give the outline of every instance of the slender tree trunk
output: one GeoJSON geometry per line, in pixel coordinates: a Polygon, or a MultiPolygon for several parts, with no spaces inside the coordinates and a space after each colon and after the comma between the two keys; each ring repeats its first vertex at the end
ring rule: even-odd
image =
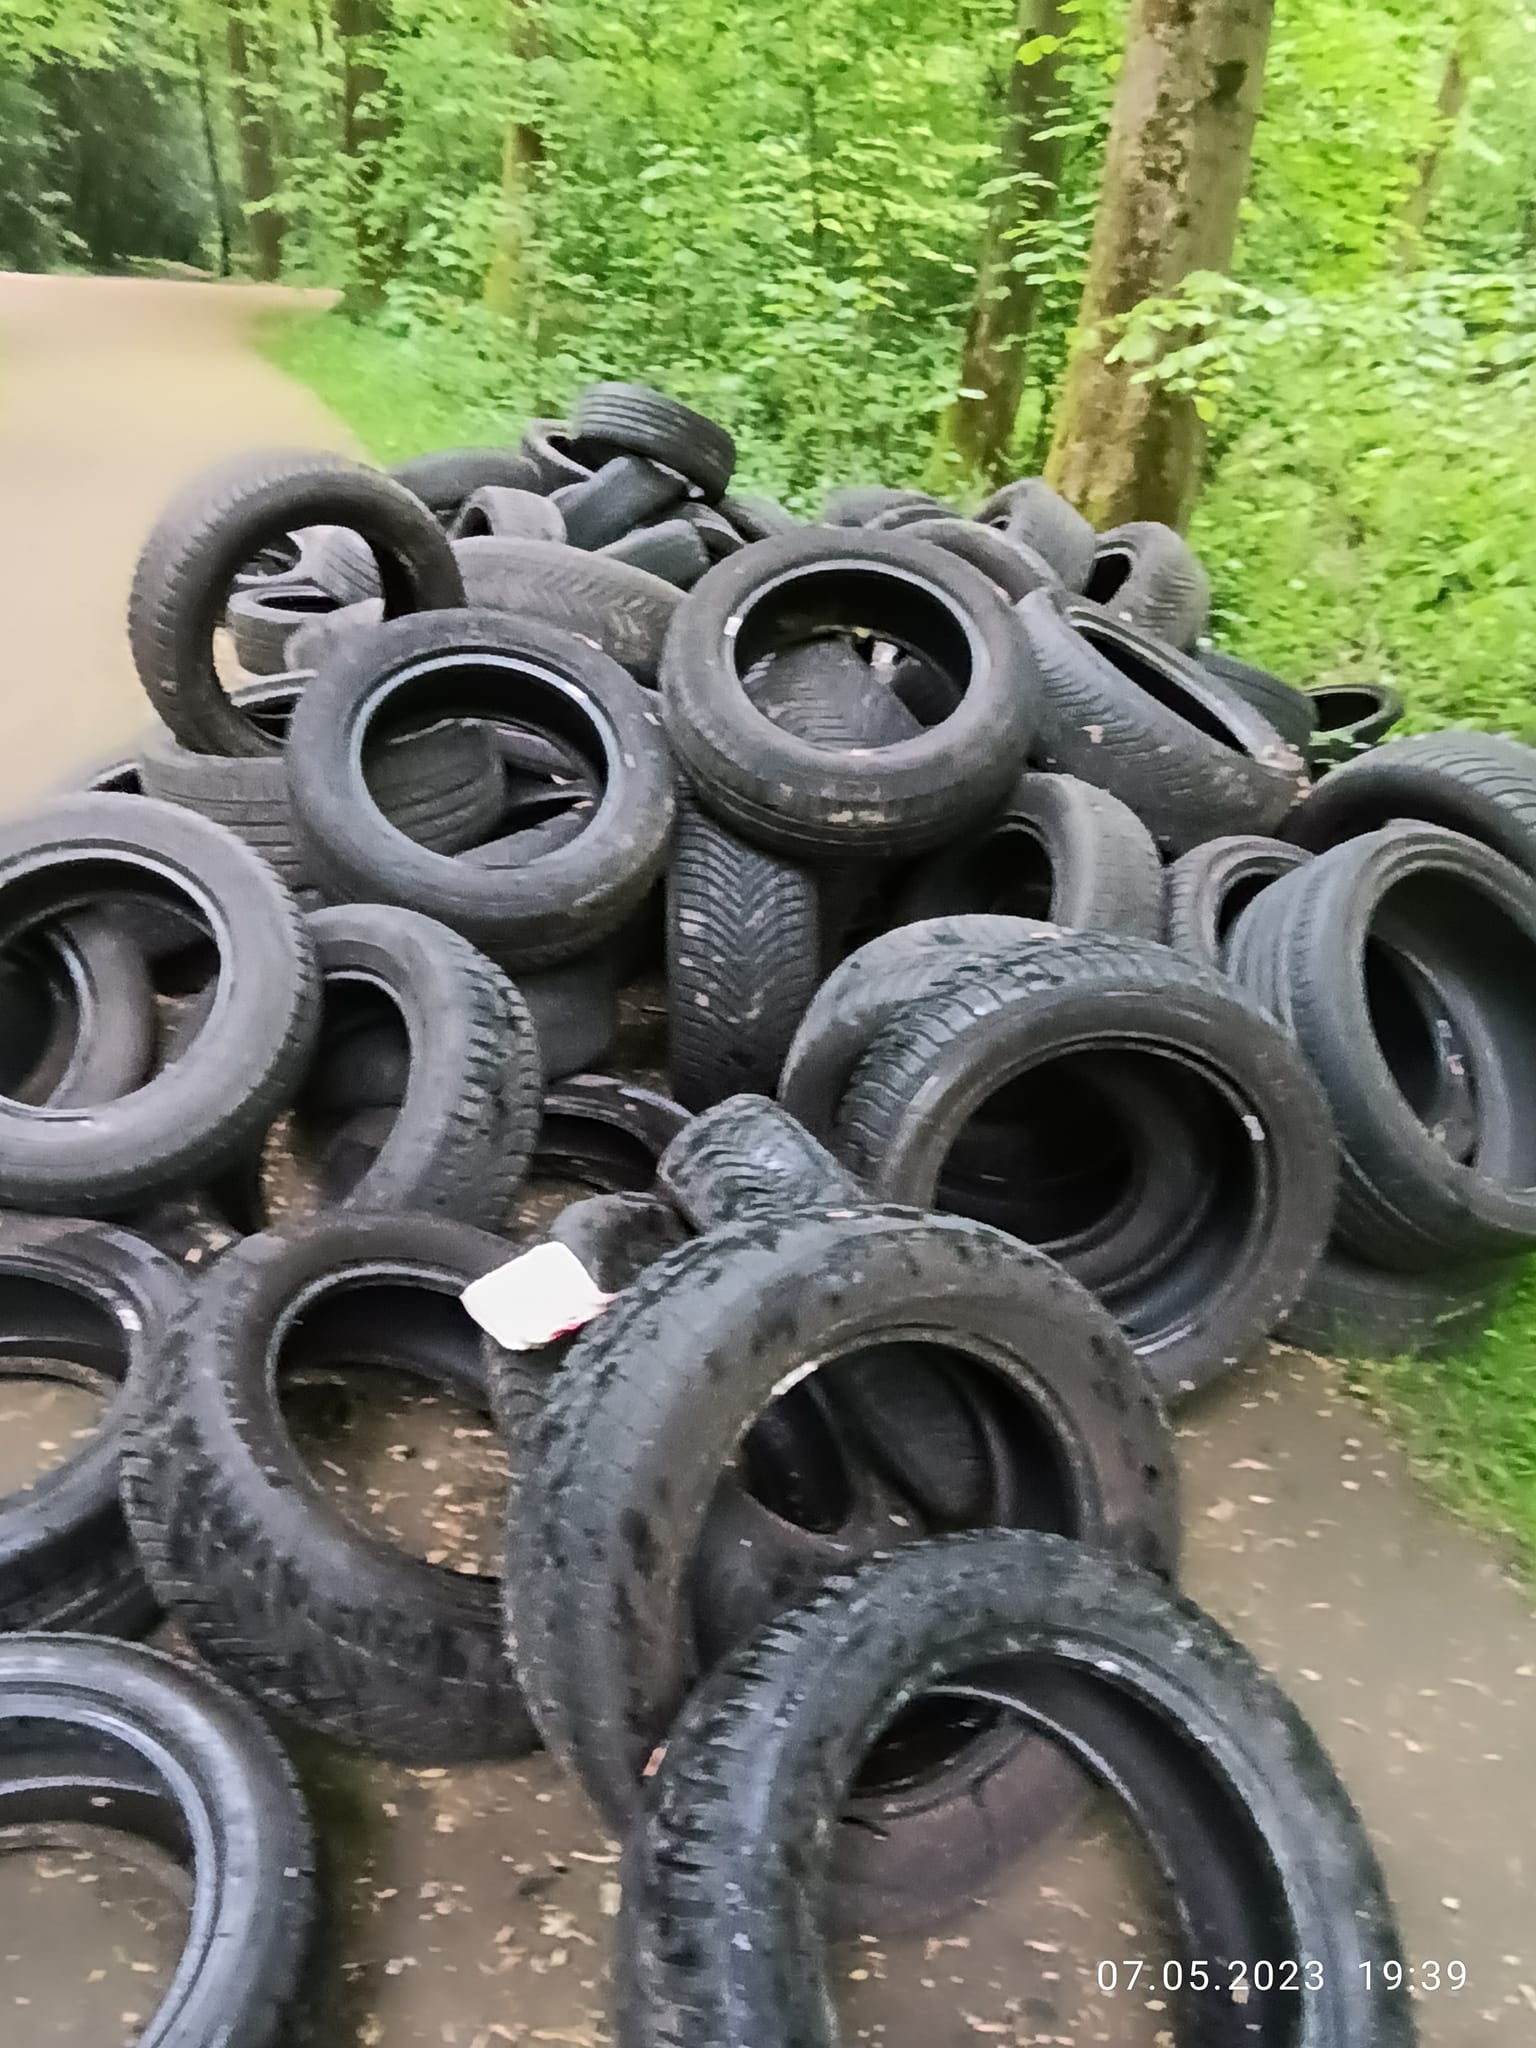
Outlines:
{"type": "MultiPolygon", "coordinates": [[[[527,303],[530,295],[537,188],[545,153],[543,139],[536,124],[520,112],[509,115],[503,135],[499,214],[483,287],[483,300],[489,311],[511,316],[527,303]]],[[[543,31],[534,0],[509,0],[508,27],[510,51],[522,70],[544,51],[543,31]]],[[[524,108],[529,103],[526,88],[521,95],[524,108]]]]}
{"type": "Polygon", "coordinates": [[[1112,325],[1148,297],[1173,294],[1191,273],[1230,268],[1241,198],[1246,190],[1274,0],[1133,0],[1124,65],[1120,74],[1075,346],[1057,414],[1045,475],[1100,528],[1134,518],[1154,518],[1182,528],[1194,504],[1204,449],[1203,430],[1190,399],[1156,383],[1135,381],[1138,366],[1104,360],[1112,347],[1112,325]]]}
{"type": "Polygon", "coordinates": [[[231,268],[231,237],[227,199],[214,126],[208,80],[206,52],[200,39],[193,37],[191,45],[196,94],[218,244],[218,275],[227,279],[231,268]]]}
{"type": "Polygon", "coordinates": [[[269,203],[277,186],[271,130],[264,106],[252,89],[253,75],[245,18],[238,5],[229,5],[226,15],[226,50],[230,79],[231,100],[237,132],[243,194],[246,204],[261,209],[247,214],[256,277],[268,281],[277,279],[281,270],[284,221],[269,203]]]}
{"type": "Polygon", "coordinates": [[[1018,0],[1015,36],[1030,61],[1012,60],[1007,76],[997,176],[1010,182],[993,197],[980,248],[976,288],[962,349],[959,394],[944,416],[939,431],[939,453],[952,454],[969,470],[997,481],[1004,469],[1024,382],[1027,341],[1035,315],[1040,290],[1016,264],[1031,227],[1055,216],[1065,139],[1042,131],[1056,127],[1065,102],[1066,83],[1062,49],[1076,19],[1065,0],[1018,0]],[[1049,39],[1049,46],[1030,50],[1039,38],[1049,39]]]}
{"type": "Polygon", "coordinates": [[[1436,187],[1465,102],[1469,80],[1480,62],[1487,22],[1482,0],[1464,0],[1453,43],[1448,52],[1436,103],[1436,117],[1432,137],[1417,157],[1415,181],[1403,201],[1398,248],[1398,261],[1407,267],[1417,259],[1433,204],[1436,187]]]}
{"type": "Polygon", "coordinates": [[[379,201],[378,186],[381,162],[397,129],[381,54],[381,39],[390,27],[385,0],[334,0],[333,19],[342,58],[341,124],[343,149],[348,159],[355,271],[345,297],[355,311],[374,311],[382,304],[385,286],[396,273],[403,253],[404,222],[391,217],[379,201]]]}

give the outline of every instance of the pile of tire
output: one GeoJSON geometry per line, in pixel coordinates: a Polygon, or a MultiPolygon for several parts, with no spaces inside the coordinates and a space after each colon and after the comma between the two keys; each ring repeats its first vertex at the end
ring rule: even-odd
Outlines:
{"type": "Polygon", "coordinates": [[[261,1714],[409,1762],[454,1763],[549,1746],[627,1841],[618,2026],[630,2047],[835,2040],[818,1954],[824,1925],[877,1933],[950,1917],[1109,1784],[1148,1836],[1193,1955],[1326,1957],[1326,1969],[1242,2007],[1242,2039],[1406,2042],[1407,2008],[1372,1963],[1398,1944],[1360,1821],[1300,1718],[1241,1648],[1176,1593],[1180,1518],[1167,1410],[1282,1333],[1326,1351],[1435,1349],[1483,1325],[1536,1234],[1536,753],[1489,735],[1384,740],[1401,710],[1386,690],[1301,690],[1207,647],[1208,581],[1181,538],[1148,522],[1097,535],[1037,478],[1006,486],[970,517],[918,492],[837,490],[812,523],[731,489],[735,450],[724,429],[640,385],[598,385],[512,448],[449,450],[386,474],[335,457],[269,450],[195,481],[148,536],[132,587],[129,644],[158,721],[138,746],[0,832],[0,1372],[57,1371],[111,1395],[89,1444],[0,1509],[0,1717],[24,1727],[0,1771],[0,1806],[29,1817],[109,1812],[196,1850],[202,1931],[152,2039],[260,2047],[285,2036],[313,1909],[308,1823],[261,1714]],[[380,1545],[341,1517],[297,1452],[280,1398],[291,1370],[346,1362],[436,1380],[493,1411],[512,1474],[505,1574],[472,1577],[380,1545]],[[538,1242],[573,1254],[602,1312],[517,1350],[482,1335],[459,1299],[538,1242]],[[125,1643],[167,1613],[212,1677],[125,1643]],[[585,1191],[535,1228],[514,1218],[531,1181],[556,1176],[585,1191]],[[645,1002],[663,994],[668,1076],[645,1048],[645,1002]]]}

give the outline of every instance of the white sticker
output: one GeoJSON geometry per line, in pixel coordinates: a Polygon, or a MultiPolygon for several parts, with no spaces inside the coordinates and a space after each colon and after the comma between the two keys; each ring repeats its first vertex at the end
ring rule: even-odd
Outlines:
{"type": "Polygon", "coordinates": [[[576,1254],[563,1243],[546,1240],[471,1283],[460,1296],[463,1307],[502,1348],[514,1351],[533,1350],[582,1327],[598,1315],[615,1297],[601,1290],[576,1254]]]}

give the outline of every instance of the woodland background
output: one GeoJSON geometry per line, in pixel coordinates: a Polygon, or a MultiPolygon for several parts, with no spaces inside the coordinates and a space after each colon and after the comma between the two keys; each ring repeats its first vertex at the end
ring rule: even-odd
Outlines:
{"type": "MultiPolygon", "coordinates": [[[[106,269],[172,265],[341,285],[345,315],[292,329],[273,343],[388,459],[440,441],[507,434],[526,413],[558,414],[581,381],[607,373],[650,379],[724,418],[739,434],[745,480],[809,509],[827,481],[922,482],[962,498],[988,478],[1041,468],[1077,317],[1129,8],[1116,0],[455,0],[0,0],[0,267],[106,269]]],[[[1269,39],[1262,105],[1230,269],[1175,279],[1106,338],[1147,377],[1187,389],[1207,424],[1204,488],[1190,528],[1218,586],[1217,638],[1300,682],[1363,675],[1397,682],[1419,724],[1462,718],[1536,734],[1536,14],[1509,0],[1280,0],[1269,39]]],[[[1243,14],[1245,0],[1199,0],[1206,16],[1243,14]]]]}

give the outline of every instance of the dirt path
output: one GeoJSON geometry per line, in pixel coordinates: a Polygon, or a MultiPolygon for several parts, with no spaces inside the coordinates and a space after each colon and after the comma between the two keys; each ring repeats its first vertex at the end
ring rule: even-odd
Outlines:
{"type": "Polygon", "coordinates": [[[0,591],[5,609],[0,651],[5,748],[0,754],[0,807],[46,789],[82,760],[104,753],[142,724],[146,710],[130,664],[122,625],[130,576],[146,530],[172,492],[204,465],[233,450],[263,442],[353,449],[347,430],[312,396],[245,346],[252,323],[266,311],[308,296],[260,288],[121,279],[59,279],[0,274],[0,591]]]}
{"type": "MultiPolygon", "coordinates": [[[[1401,1912],[1408,1961],[1465,1962],[1466,1991],[1426,1991],[1418,2011],[1430,2048],[1536,2039],[1536,1770],[1536,1615],[1495,1554],[1422,1497],[1388,1435],[1343,1392],[1336,1369],[1276,1353],[1215,1392],[1183,1426],[1189,1589],[1258,1650],[1297,1697],[1340,1766],[1378,1841],[1401,1912]]],[[[0,713],[0,800],[30,796],[143,721],[121,629],[125,587],[144,528],[176,483],[212,457],[259,441],[348,446],[347,434],[316,402],[245,350],[242,336],[268,295],[228,287],[0,278],[0,548],[5,606],[0,713]]],[[[613,1903],[613,1856],[581,1802],[543,1757],[507,1769],[412,1773],[330,1757],[309,1770],[346,1872],[338,1901],[344,2005],[331,2038],[372,2048],[494,2048],[500,2041],[586,2043],[599,2037],[605,1918],[613,1903]]],[[[1099,1959],[1160,1955],[1133,1858],[1111,1829],[1058,1844],[993,1904],[939,1940],[856,1944],[835,1962],[847,2036],[893,2048],[976,2048],[976,2042],[1168,2044],[1168,2012],[1143,1994],[1106,2002],[1094,1986],[1099,1959]]],[[[124,2010],[143,2010],[174,1958],[174,1930],[121,1888],[115,1909],[95,1864],[0,1859],[0,2033],[17,2048],[116,2042],[124,2010]],[[109,1961],[117,1962],[90,1984],[85,1964],[109,1961]]],[[[429,1497],[459,1455],[448,1423],[415,1423],[411,1439],[429,1497]]],[[[400,1485],[388,1442],[405,1428],[376,1431],[376,1473],[400,1485]]]]}

